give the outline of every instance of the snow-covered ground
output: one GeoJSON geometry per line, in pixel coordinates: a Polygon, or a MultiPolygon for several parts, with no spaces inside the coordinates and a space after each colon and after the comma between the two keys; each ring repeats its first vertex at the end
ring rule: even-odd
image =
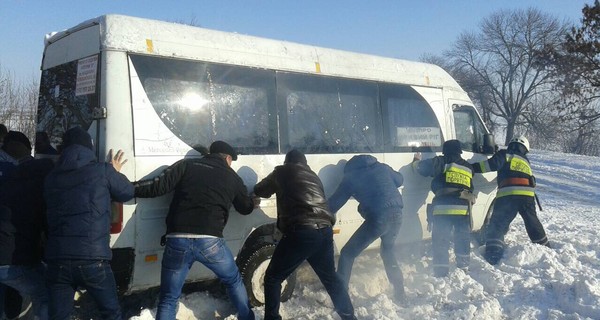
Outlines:
{"type": "MultiPolygon", "coordinates": [[[[407,306],[396,305],[391,299],[392,291],[377,253],[365,253],[356,260],[350,285],[350,293],[358,319],[600,319],[600,240],[597,232],[600,227],[600,158],[572,155],[535,150],[529,155],[538,183],[537,192],[544,210],[538,213],[551,242],[552,249],[529,243],[521,217],[515,219],[506,238],[508,247],[503,260],[496,266],[490,266],[482,257],[482,249],[473,244],[469,272],[453,269],[447,278],[432,277],[431,266],[430,241],[415,245],[419,255],[401,254],[408,299],[407,306]]],[[[309,268],[302,268],[293,298],[281,305],[283,319],[340,319],[333,310],[331,302],[320,282],[309,268]]],[[[227,301],[205,292],[198,292],[181,297],[177,319],[236,319],[233,309],[227,301]]],[[[142,309],[140,316],[131,318],[141,320],[154,319],[156,309],[142,309]]],[[[256,314],[262,318],[264,308],[255,308],[256,314]]]]}

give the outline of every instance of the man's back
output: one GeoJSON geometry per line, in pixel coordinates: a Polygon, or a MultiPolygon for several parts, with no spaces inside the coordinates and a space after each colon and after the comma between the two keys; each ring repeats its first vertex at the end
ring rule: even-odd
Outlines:
{"type": "Polygon", "coordinates": [[[178,162],[168,168],[156,178],[143,181],[135,182],[137,197],[153,197],[165,194],[173,190],[174,194],[167,217],[167,233],[185,233],[211,235],[223,238],[222,232],[229,217],[229,210],[232,204],[239,213],[246,215],[253,211],[254,205],[241,178],[228,166],[226,161],[219,154],[209,154],[202,158],[196,159],[185,159],[178,162]]]}
{"type": "Polygon", "coordinates": [[[121,202],[129,201],[133,196],[133,187],[125,176],[117,172],[110,164],[97,162],[93,151],[80,145],[73,145],[64,150],[55,169],[48,176],[45,181],[44,194],[47,206],[49,240],[46,255],[48,259],[104,259],[109,260],[112,256],[109,246],[109,235],[111,213],[110,203],[111,199],[121,202]]]}

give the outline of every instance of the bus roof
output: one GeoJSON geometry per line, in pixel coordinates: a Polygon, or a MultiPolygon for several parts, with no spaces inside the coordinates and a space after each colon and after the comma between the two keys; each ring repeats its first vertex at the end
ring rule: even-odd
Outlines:
{"type": "Polygon", "coordinates": [[[99,26],[99,50],[115,50],[133,53],[204,61],[294,72],[310,73],[349,78],[355,78],[420,86],[444,87],[462,91],[456,81],[446,72],[436,65],[351,52],[262,38],[234,33],[213,30],[171,22],[167,22],[110,14],[91,19],[67,30],[48,34],[45,43],[46,48],[60,42],[61,39],[93,26],[99,26]]]}

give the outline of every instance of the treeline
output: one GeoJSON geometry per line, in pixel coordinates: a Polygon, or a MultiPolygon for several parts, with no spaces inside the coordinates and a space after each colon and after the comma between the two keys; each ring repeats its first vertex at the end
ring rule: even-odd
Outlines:
{"type": "Polygon", "coordinates": [[[535,9],[521,10],[501,10],[481,20],[478,31],[462,33],[449,50],[437,55],[424,55],[423,61],[438,64],[452,75],[468,93],[479,109],[486,124],[505,144],[516,133],[528,135],[533,148],[600,156],[600,43],[600,2],[596,0],[593,5],[585,5],[582,9],[582,17],[578,23],[566,22],[535,9]]]}
{"type": "Polygon", "coordinates": [[[0,65],[0,123],[4,124],[9,130],[13,130],[20,131],[27,135],[32,142],[35,135],[36,113],[39,87],[37,82],[33,81],[28,83],[17,81],[13,73],[0,65]]]}

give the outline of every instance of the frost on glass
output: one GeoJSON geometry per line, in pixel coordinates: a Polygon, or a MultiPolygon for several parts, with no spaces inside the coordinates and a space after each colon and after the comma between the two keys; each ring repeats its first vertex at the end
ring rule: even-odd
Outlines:
{"type": "MultiPolygon", "coordinates": [[[[264,71],[259,71],[248,68],[233,67],[194,62],[187,62],[165,59],[156,59],[150,64],[147,57],[131,57],[150,102],[158,115],[167,128],[183,141],[192,146],[197,144],[208,146],[212,141],[223,140],[231,144],[240,151],[246,153],[263,152],[274,144],[269,110],[274,103],[270,97],[275,95],[268,90],[274,90],[274,83],[269,84],[269,77],[264,75],[264,71]]],[[[270,82],[275,81],[272,75],[270,82]]]]}
{"type": "Polygon", "coordinates": [[[61,143],[63,133],[68,129],[75,126],[79,126],[86,130],[89,128],[93,120],[93,111],[98,105],[98,96],[97,91],[91,94],[76,96],[75,92],[76,88],[77,72],[77,61],[73,61],[47,70],[43,70],[40,83],[40,88],[38,104],[38,110],[37,131],[44,131],[48,134],[53,145],[57,145],[61,143]]]}
{"type": "Polygon", "coordinates": [[[396,151],[411,150],[414,148],[424,148],[435,150],[441,146],[443,139],[439,123],[430,105],[416,92],[411,88],[407,86],[395,86],[389,85],[382,89],[382,102],[387,112],[387,121],[389,125],[389,138],[392,146],[396,151]]]}
{"type": "Polygon", "coordinates": [[[381,128],[377,102],[377,93],[375,84],[358,84],[338,79],[278,74],[278,85],[285,99],[282,99],[285,104],[282,108],[286,114],[288,143],[290,148],[298,148],[308,153],[331,152],[375,152],[381,147],[381,128]]]}

